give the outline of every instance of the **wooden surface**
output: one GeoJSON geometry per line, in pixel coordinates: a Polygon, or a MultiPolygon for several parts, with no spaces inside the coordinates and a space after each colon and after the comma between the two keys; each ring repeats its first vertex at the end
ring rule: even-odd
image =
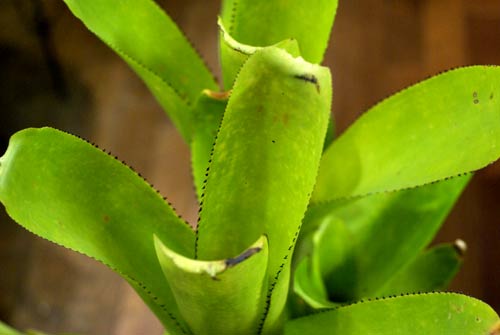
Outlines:
{"type": "MultiPolygon", "coordinates": [[[[62,73],[61,79],[51,71],[34,25],[33,0],[1,0],[0,6],[0,71],[3,93],[0,97],[0,145],[5,146],[7,139],[14,130],[33,125],[53,125],[88,137],[130,164],[166,195],[184,217],[194,222],[196,207],[189,169],[189,156],[187,148],[144,86],[118,57],[111,52],[70,15],[60,1],[50,0],[41,1],[43,12],[51,29],[47,41],[62,73]]],[[[334,82],[334,112],[340,132],[371,105],[404,87],[434,74],[456,66],[481,63],[500,64],[500,0],[347,0],[341,2],[326,62],[332,69],[334,82]]],[[[86,334],[161,334],[161,327],[130,288],[116,275],[98,263],[31,236],[0,213],[0,317],[22,328],[32,327],[51,332],[65,331],[86,334]]],[[[468,242],[469,248],[464,267],[452,288],[483,299],[500,311],[500,251],[498,244],[500,237],[500,168],[493,165],[476,176],[441,231],[437,241],[451,241],[460,237],[468,242]]],[[[159,0],[160,4],[166,8],[205,57],[211,68],[217,71],[216,31],[215,18],[220,2],[212,0],[169,1],[159,0]]]]}

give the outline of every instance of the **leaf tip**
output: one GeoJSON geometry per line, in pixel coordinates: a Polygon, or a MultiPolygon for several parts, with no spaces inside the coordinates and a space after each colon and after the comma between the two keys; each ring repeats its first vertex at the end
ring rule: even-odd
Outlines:
{"type": "Polygon", "coordinates": [[[224,101],[228,100],[231,94],[231,90],[226,91],[222,92],[213,91],[209,89],[204,89],[202,92],[204,95],[212,99],[217,100],[224,101]]]}

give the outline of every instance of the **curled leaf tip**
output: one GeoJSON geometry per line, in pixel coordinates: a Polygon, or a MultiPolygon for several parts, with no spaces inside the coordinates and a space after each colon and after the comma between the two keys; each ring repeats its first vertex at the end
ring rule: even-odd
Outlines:
{"type": "Polygon", "coordinates": [[[465,254],[467,250],[467,246],[466,242],[461,239],[456,239],[453,245],[455,249],[455,250],[460,257],[463,257],[465,254]]]}
{"type": "Polygon", "coordinates": [[[171,261],[178,268],[186,272],[195,274],[207,274],[213,279],[217,279],[216,277],[232,267],[234,267],[258,253],[265,248],[268,239],[264,236],[261,236],[254,244],[240,254],[234,257],[221,260],[217,260],[209,261],[193,259],[183,256],[171,250],[166,246],[162,242],[155,234],[154,236],[154,241],[160,260],[165,257],[171,261]]]}
{"type": "Polygon", "coordinates": [[[219,16],[217,23],[220,31],[222,35],[222,38],[226,45],[227,45],[232,49],[238,52],[247,55],[251,55],[257,50],[262,48],[247,45],[239,42],[232,37],[225,28],[221,18],[219,16]]]}

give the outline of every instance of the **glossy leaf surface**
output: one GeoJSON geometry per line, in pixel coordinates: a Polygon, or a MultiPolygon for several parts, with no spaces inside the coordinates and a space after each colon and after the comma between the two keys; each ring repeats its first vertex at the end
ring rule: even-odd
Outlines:
{"type": "Polygon", "coordinates": [[[194,334],[255,334],[257,330],[265,300],[265,296],[267,288],[267,273],[268,251],[266,238],[262,237],[255,243],[241,254],[233,258],[217,261],[200,261],[187,258],[176,253],[164,246],[159,239],[155,239],[157,253],[165,275],[171,286],[181,313],[194,334]]]}
{"type": "Polygon", "coordinates": [[[343,198],[408,188],[429,183],[479,169],[496,160],[500,154],[500,67],[488,66],[475,66],[450,71],[427,80],[400,92],[377,105],[362,116],[327,149],[323,157],[312,202],[323,202],[343,198]]]}
{"type": "Polygon", "coordinates": [[[331,334],[354,335],[364,334],[377,335],[402,335],[415,334],[438,335],[490,335],[492,329],[498,321],[498,315],[487,305],[475,299],[462,295],[446,293],[411,295],[358,303],[297,319],[288,322],[285,329],[285,335],[319,334],[331,334]]]}
{"type": "Polygon", "coordinates": [[[273,302],[269,312],[273,320],[278,318],[286,299],[289,276],[289,263],[303,215],[306,209],[313,186],[320,157],[330,109],[331,89],[330,75],[328,69],[308,63],[299,58],[294,58],[285,51],[273,46],[256,52],[249,58],[239,75],[232,92],[218,135],[208,175],[198,230],[197,257],[203,260],[223,259],[241,252],[261,235],[266,234],[269,239],[269,275],[273,302]]]}
{"type": "Polygon", "coordinates": [[[189,142],[192,130],[192,117],[190,109],[203,89],[217,90],[217,85],[212,75],[175,23],[168,17],[153,0],[64,0],[70,9],[87,27],[125,60],[145,82],[158,101],[166,111],[184,138],[189,142]]]}
{"type": "Polygon", "coordinates": [[[378,292],[377,296],[388,296],[403,293],[427,292],[445,290],[459,269],[462,263],[462,255],[456,245],[444,244],[435,247],[422,253],[412,262],[400,271],[378,292]]]}
{"type": "Polygon", "coordinates": [[[179,333],[182,320],[178,315],[176,304],[157,259],[152,236],[156,235],[172,250],[188,257],[193,257],[194,233],[186,223],[179,219],[172,209],[152,187],[127,166],[88,143],[74,136],[49,128],[23,130],[12,137],[7,151],[0,161],[0,200],[12,218],[30,231],[44,238],[97,259],[115,270],[127,279],[173,334],[179,333]]]}

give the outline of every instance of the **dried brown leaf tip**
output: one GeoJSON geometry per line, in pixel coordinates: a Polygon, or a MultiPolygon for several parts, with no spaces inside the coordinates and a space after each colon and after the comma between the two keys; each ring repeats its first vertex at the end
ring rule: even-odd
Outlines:
{"type": "Polygon", "coordinates": [[[204,89],[206,90],[203,90],[203,94],[204,94],[209,97],[216,100],[221,100],[223,101],[228,99],[231,93],[231,90],[223,92],[216,92],[208,89],[204,89]]]}
{"type": "Polygon", "coordinates": [[[500,321],[497,321],[490,330],[489,335],[500,335],[500,321]]]}

